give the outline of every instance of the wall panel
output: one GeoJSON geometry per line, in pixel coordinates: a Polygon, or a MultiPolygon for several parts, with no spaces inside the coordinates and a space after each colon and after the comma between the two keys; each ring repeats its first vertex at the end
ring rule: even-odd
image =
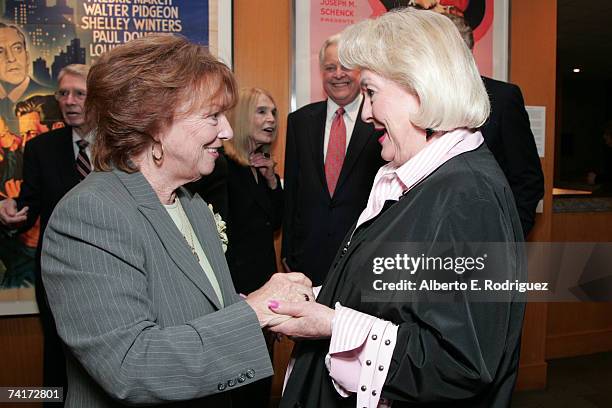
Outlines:
{"type": "MultiPolygon", "coordinates": [[[[542,162],[545,179],[544,211],[538,218],[530,239],[536,241],[549,241],[551,236],[552,208],[552,195],[554,163],[554,149],[556,46],[556,36],[557,2],[553,0],[536,2],[529,0],[511,0],[510,5],[510,81],[521,87],[527,105],[545,106],[547,115],[546,121],[545,146],[546,156],[542,162]]],[[[546,337],[547,304],[528,304],[526,314],[522,342],[521,361],[517,387],[521,389],[543,388],[546,383],[545,343],[546,337]]]]}
{"type": "MultiPolygon", "coordinates": [[[[42,382],[42,330],[39,318],[35,316],[19,316],[15,317],[0,317],[0,386],[40,386],[42,382]]],[[[5,403],[0,406],[9,408],[11,407],[26,408],[38,407],[42,404],[32,403],[25,403],[11,404],[5,403]]]]}
{"type": "MultiPolygon", "coordinates": [[[[549,307],[547,327],[546,352],[547,359],[568,357],[612,350],[612,303],[550,303],[549,307]]],[[[568,242],[612,242],[612,212],[584,213],[559,213],[553,214],[552,230],[553,241],[568,242]]]]}

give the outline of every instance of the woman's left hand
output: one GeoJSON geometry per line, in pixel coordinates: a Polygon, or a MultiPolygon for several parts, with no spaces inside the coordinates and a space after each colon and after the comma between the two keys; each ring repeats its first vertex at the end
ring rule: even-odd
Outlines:
{"type": "Polygon", "coordinates": [[[277,181],[274,169],[276,167],[276,163],[271,157],[268,153],[264,153],[258,152],[250,155],[249,160],[251,166],[257,169],[257,170],[265,179],[269,187],[269,188],[273,190],[277,188],[277,181]]]}
{"type": "Polygon", "coordinates": [[[332,329],[332,321],[334,317],[335,310],[319,303],[310,301],[296,302],[283,302],[277,301],[278,306],[274,307],[270,306],[270,309],[276,313],[284,315],[291,316],[292,318],[268,329],[274,332],[283,334],[291,337],[309,339],[318,339],[331,337],[332,329]]]}

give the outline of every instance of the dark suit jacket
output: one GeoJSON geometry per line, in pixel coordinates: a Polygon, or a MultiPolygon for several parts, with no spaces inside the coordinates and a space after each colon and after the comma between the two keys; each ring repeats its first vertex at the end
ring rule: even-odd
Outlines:
{"type": "Polygon", "coordinates": [[[330,198],[325,178],[323,152],[327,102],[323,101],[305,106],[288,116],[285,164],[285,210],[284,214],[282,256],[287,258],[288,263],[293,270],[304,272],[316,285],[322,283],[331,265],[334,256],[351,225],[355,222],[366,205],[374,177],[379,169],[384,163],[380,156],[381,147],[377,140],[373,126],[362,121],[359,114],[350,141],[334,196],[330,198]]]}
{"type": "Polygon", "coordinates": [[[241,165],[232,159],[227,157],[228,175],[227,183],[228,191],[229,216],[227,220],[228,248],[226,255],[233,281],[237,291],[241,293],[247,294],[261,287],[277,269],[274,245],[274,232],[281,227],[283,208],[283,192],[279,177],[276,190],[271,190],[262,176],[257,184],[250,168],[241,165]]]}
{"type": "Polygon", "coordinates": [[[535,223],[535,211],[538,203],[544,193],[544,179],[537,150],[520,88],[515,85],[483,77],[483,80],[491,101],[491,114],[488,120],[480,129],[487,145],[493,154],[503,171],[508,181],[514,196],[525,238],[529,233],[535,223]]]}
{"type": "Polygon", "coordinates": [[[28,142],[25,148],[23,164],[23,181],[17,202],[18,208],[29,206],[27,225],[32,226],[39,215],[41,218],[41,237],[56,204],[67,192],[78,183],[79,179],[76,172],[74,150],[72,144],[72,127],[65,127],[42,134],[28,142]]]}

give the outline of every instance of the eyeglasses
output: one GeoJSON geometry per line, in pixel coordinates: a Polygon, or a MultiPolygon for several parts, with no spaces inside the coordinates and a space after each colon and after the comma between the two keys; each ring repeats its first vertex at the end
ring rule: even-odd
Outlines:
{"type": "Polygon", "coordinates": [[[58,101],[61,100],[68,98],[71,93],[75,99],[81,101],[85,100],[87,95],[88,94],[84,91],[80,90],[67,90],[61,89],[55,92],[55,97],[58,101]]]}

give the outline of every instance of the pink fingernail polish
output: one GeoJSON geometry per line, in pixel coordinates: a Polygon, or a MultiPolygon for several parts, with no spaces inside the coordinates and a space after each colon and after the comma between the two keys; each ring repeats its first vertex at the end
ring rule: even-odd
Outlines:
{"type": "Polygon", "coordinates": [[[278,301],[274,300],[270,300],[268,303],[268,307],[271,309],[275,309],[279,307],[279,305],[278,301]]]}

